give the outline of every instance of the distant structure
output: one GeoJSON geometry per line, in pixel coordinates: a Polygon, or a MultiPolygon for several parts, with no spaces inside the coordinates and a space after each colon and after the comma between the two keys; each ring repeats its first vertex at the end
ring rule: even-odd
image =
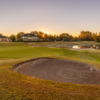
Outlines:
{"type": "Polygon", "coordinates": [[[0,42],[10,42],[9,38],[6,36],[0,36],[0,42]]]}
{"type": "Polygon", "coordinates": [[[40,39],[36,36],[38,35],[36,34],[27,33],[27,34],[22,35],[22,40],[25,41],[38,41],[40,39]]]}

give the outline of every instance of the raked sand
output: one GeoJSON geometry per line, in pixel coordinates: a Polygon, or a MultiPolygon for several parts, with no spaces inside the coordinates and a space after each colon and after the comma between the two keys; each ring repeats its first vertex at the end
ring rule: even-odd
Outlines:
{"type": "Polygon", "coordinates": [[[59,82],[73,83],[84,84],[100,84],[100,72],[97,68],[92,65],[85,63],[69,60],[62,59],[48,58],[38,58],[36,59],[35,59],[21,63],[14,66],[14,70],[22,74],[27,74],[25,75],[33,76],[39,78],[50,80],[56,81],[59,82]]]}

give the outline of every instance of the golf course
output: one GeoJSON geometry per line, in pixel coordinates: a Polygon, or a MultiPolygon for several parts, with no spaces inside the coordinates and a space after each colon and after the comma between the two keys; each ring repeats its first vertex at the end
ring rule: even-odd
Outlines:
{"type": "Polygon", "coordinates": [[[73,49],[69,46],[78,45],[99,45],[100,43],[99,42],[85,41],[81,42],[77,41],[79,42],[16,42],[0,43],[0,100],[100,100],[100,71],[99,73],[100,67],[100,49],[84,49],[86,50],[73,49]],[[91,69],[91,65],[95,70],[92,75],[92,72],[89,72],[89,69],[91,69]],[[39,60],[40,64],[37,62],[31,62],[29,61],[34,61],[34,59],[41,59],[39,60]],[[65,81],[63,77],[67,77],[68,75],[69,77],[68,81],[65,81]],[[77,66],[77,71],[74,70],[74,66],[77,66]],[[64,74],[62,76],[61,70],[63,69],[64,74]],[[83,77],[83,79],[87,78],[85,83],[82,79],[83,77]],[[44,60],[39,58],[44,58],[45,62],[43,64],[44,60]],[[34,63],[34,67],[30,65],[34,63]],[[17,69],[15,69],[19,66],[21,68],[17,69]],[[85,71],[87,75],[84,77],[85,71]],[[39,76],[38,73],[43,73],[39,76]],[[66,70],[66,66],[70,68],[69,69],[67,68],[66,70]],[[27,69],[31,66],[30,70],[27,69]],[[34,73],[31,73],[33,69],[34,73]],[[74,79],[74,75],[75,77],[77,79],[74,79]],[[84,67],[85,65],[85,69],[84,71],[84,67]],[[25,69],[24,71],[21,69],[25,69]],[[22,66],[20,65],[25,64],[22,66]],[[68,63],[70,62],[71,64],[68,63]],[[42,69],[44,68],[45,70],[42,69]],[[59,77],[60,74],[60,79],[59,77]]]}

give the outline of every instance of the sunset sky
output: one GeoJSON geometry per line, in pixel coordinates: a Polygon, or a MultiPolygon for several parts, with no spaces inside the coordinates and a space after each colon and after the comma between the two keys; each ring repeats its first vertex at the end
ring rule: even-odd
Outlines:
{"type": "Polygon", "coordinates": [[[0,0],[0,33],[4,34],[5,35],[16,34],[19,32],[25,32],[27,33],[35,30],[40,31],[42,31],[51,34],[56,34],[65,33],[63,32],[69,33],[73,35],[77,35],[83,30],[88,30],[94,32],[100,32],[100,0],[0,0]]]}

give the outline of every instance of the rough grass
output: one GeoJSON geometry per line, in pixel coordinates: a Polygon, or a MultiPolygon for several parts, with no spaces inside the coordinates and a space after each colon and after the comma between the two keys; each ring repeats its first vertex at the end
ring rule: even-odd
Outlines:
{"type": "MultiPolygon", "coordinates": [[[[0,100],[100,100],[100,85],[88,85],[72,84],[56,82],[47,80],[40,79],[33,77],[28,76],[19,74],[19,73],[13,71],[12,68],[13,65],[23,61],[38,57],[55,57],[65,59],[69,59],[76,60],[93,64],[100,68],[100,52],[99,50],[83,51],[79,51],[71,50],[67,48],[47,48],[50,43],[49,44],[48,42],[46,47],[42,47],[43,43],[34,43],[30,45],[30,43],[0,43],[0,100]],[[41,45],[36,48],[33,45],[33,44],[37,45],[41,45]]],[[[52,44],[51,42],[51,45],[55,45],[58,43],[52,44]]],[[[67,42],[66,45],[69,45],[67,42]]]]}

